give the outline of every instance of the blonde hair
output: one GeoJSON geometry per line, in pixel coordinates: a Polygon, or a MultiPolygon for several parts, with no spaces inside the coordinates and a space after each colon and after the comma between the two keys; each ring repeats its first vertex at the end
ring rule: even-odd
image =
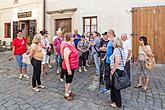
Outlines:
{"type": "Polygon", "coordinates": [[[74,31],[75,34],[78,34],[78,30],[76,28],[74,31]]]}
{"type": "Polygon", "coordinates": [[[113,44],[114,48],[120,48],[118,47],[123,48],[123,43],[121,39],[122,38],[116,37],[113,39],[113,44]]]}
{"type": "Polygon", "coordinates": [[[40,34],[36,34],[33,39],[32,42],[32,43],[37,44],[39,43],[41,39],[41,35],[40,34]]]}
{"type": "Polygon", "coordinates": [[[60,30],[56,31],[57,34],[60,35],[58,34],[62,35],[62,31],[60,30]]]}

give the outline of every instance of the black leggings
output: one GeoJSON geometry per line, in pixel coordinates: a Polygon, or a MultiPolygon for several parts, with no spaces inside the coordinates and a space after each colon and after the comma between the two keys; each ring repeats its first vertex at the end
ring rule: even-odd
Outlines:
{"type": "Polygon", "coordinates": [[[72,75],[68,75],[68,71],[67,70],[63,70],[64,74],[66,78],[66,83],[72,83],[72,82],[74,75],[74,71],[76,71],[72,69],[72,71],[71,69],[72,75]]]}
{"type": "Polygon", "coordinates": [[[79,58],[79,67],[86,66],[86,63],[88,52],[84,52],[86,53],[82,53],[82,54],[79,58]]]}
{"type": "Polygon", "coordinates": [[[37,60],[34,58],[32,58],[31,63],[33,67],[33,73],[32,80],[32,84],[33,88],[36,87],[36,82],[37,80],[37,84],[40,85],[41,85],[40,74],[41,76],[41,63],[42,61],[37,60]]]}

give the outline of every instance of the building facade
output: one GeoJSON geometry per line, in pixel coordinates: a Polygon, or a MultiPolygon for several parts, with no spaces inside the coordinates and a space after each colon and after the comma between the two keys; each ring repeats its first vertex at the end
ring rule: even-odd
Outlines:
{"type": "Polygon", "coordinates": [[[28,44],[31,41],[34,35],[37,31],[42,29],[43,15],[43,4],[42,0],[6,0],[7,1],[1,0],[0,5],[0,40],[8,42],[11,42],[14,37],[15,39],[16,35],[16,31],[19,29],[23,31],[23,35],[27,40],[28,44]]]}
{"type": "MultiPolygon", "coordinates": [[[[140,7],[155,7],[160,6],[165,7],[165,0],[101,0],[103,1],[97,0],[46,0],[46,29],[49,33],[49,39],[51,43],[56,31],[60,28],[64,32],[72,33],[74,29],[78,29],[80,34],[96,31],[102,33],[110,29],[114,29],[118,37],[123,33],[127,33],[131,42],[135,35],[133,22],[136,17],[133,17],[133,12],[138,11],[133,8],[140,7]]],[[[29,43],[35,33],[43,29],[43,0],[15,0],[17,3],[12,3],[15,1],[13,0],[7,0],[4,2],[1,0],[0,7],[0,40],[11,41],[15,36],[15,31],[18,29],[26,30],[23,33],[26,38],[27,38],[29,43]],[[31,12],[31,17],[30,15],[31,12]]],[[[148,36],[147,31],[146,33],[139,31],[139,34],[136,34],[136,36],[144,35],[148,36]]],[[[161,60],[165,64],[165,57],[159,58],[160,56],[157,56],[161,64],[161,60]]],[[[135,39],[132,44],[135,44],[135,51],[137,51],[138,43],[134,43],[135,39]]],[[[151,42],[153,49],[156,44],[151,42]]],[[[143,22],[143,17],[138,19],[143,22]]],[[[163,48],[163,42],[159,46],[163,48]]],[[[165,52],[162,50],[161,57],[165,52]]],[[[153,41],[151,36],[149,41],[153,41]]],[[[149,30],[150,27],[144,26],[149,30]]],[[[148,18],[145,18],[146,22],[148,18]]],[[[164,42],[165,40],[159,40],[164,42]]],[[[133,53],[137,55],[137,52],[133,53]]],[[[165,35],[163,32],[162,36],[165,35]]],[[[155,13],[155,10],[152,11],[155,13]]],[[[136,42],[138,42],[137,40],[136,38],[136,42]]],[[[163,30],[163,28],[160,29],[163,30]]],[[[163,39],[163,37],[160,38],[163,39]]],[[[142,29],[137,29],[140,30],[142,29]]],[[[156,35],[151,35],[154,36],[156,35]]]]}
{"type": "Polygon", "coordinates": [[[131,11],[133,7],[155,6],[164,5],[165,5],[165,1],[163,0],[112,0],[102,0],[104,1],[96,0],[47,0],[47,28],[53,36],[55,32],[60,26],[57,25],[66,25],[66,24],[71,25],[69,30],[74,31],[72,30],[76,28],[78,29],[80,33],[95,31],[96,30],[102,33],[103,32],[108,30],[109,29],[114,29],[118,37],[123,32],[129,35],[133,34],[132,33],[132,13],[131,11]],[[58,23],[61,22],[61,24],[58,23]]]}

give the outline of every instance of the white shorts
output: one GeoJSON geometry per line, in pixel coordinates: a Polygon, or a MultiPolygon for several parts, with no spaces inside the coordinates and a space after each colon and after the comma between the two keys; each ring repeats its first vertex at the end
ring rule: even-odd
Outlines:
{"type": "Polygon", "coordinates": [[[42,64],[49,64],[49,62],[50,56],[46,54],[48,53],[44,51],[43,52],[43,57],[42,64]]]}

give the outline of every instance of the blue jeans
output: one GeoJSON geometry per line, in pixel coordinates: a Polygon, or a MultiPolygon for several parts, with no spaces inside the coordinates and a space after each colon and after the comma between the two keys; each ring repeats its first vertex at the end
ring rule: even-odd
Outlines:
{"type": "Polygon", "coordinates": [[[100,73],[100,64],[98,56],[98,53],[94,53],[93,56],[96,68],[96,75],[99,75],[100,73]]]}
{"type": "Polygon", "coordinates": [[[60,70],[61,59],[61,55],[55,55],[56,63],[58,68],[56,69],[60,70]]]}
{"type": "Polygon", "coordinates": [[[22,57],[23,59],[22,55],[17,55],[15,56],[18,64],[19,68],[27,68],[27,64],[23,63],[22,62],[22,57]]]}

